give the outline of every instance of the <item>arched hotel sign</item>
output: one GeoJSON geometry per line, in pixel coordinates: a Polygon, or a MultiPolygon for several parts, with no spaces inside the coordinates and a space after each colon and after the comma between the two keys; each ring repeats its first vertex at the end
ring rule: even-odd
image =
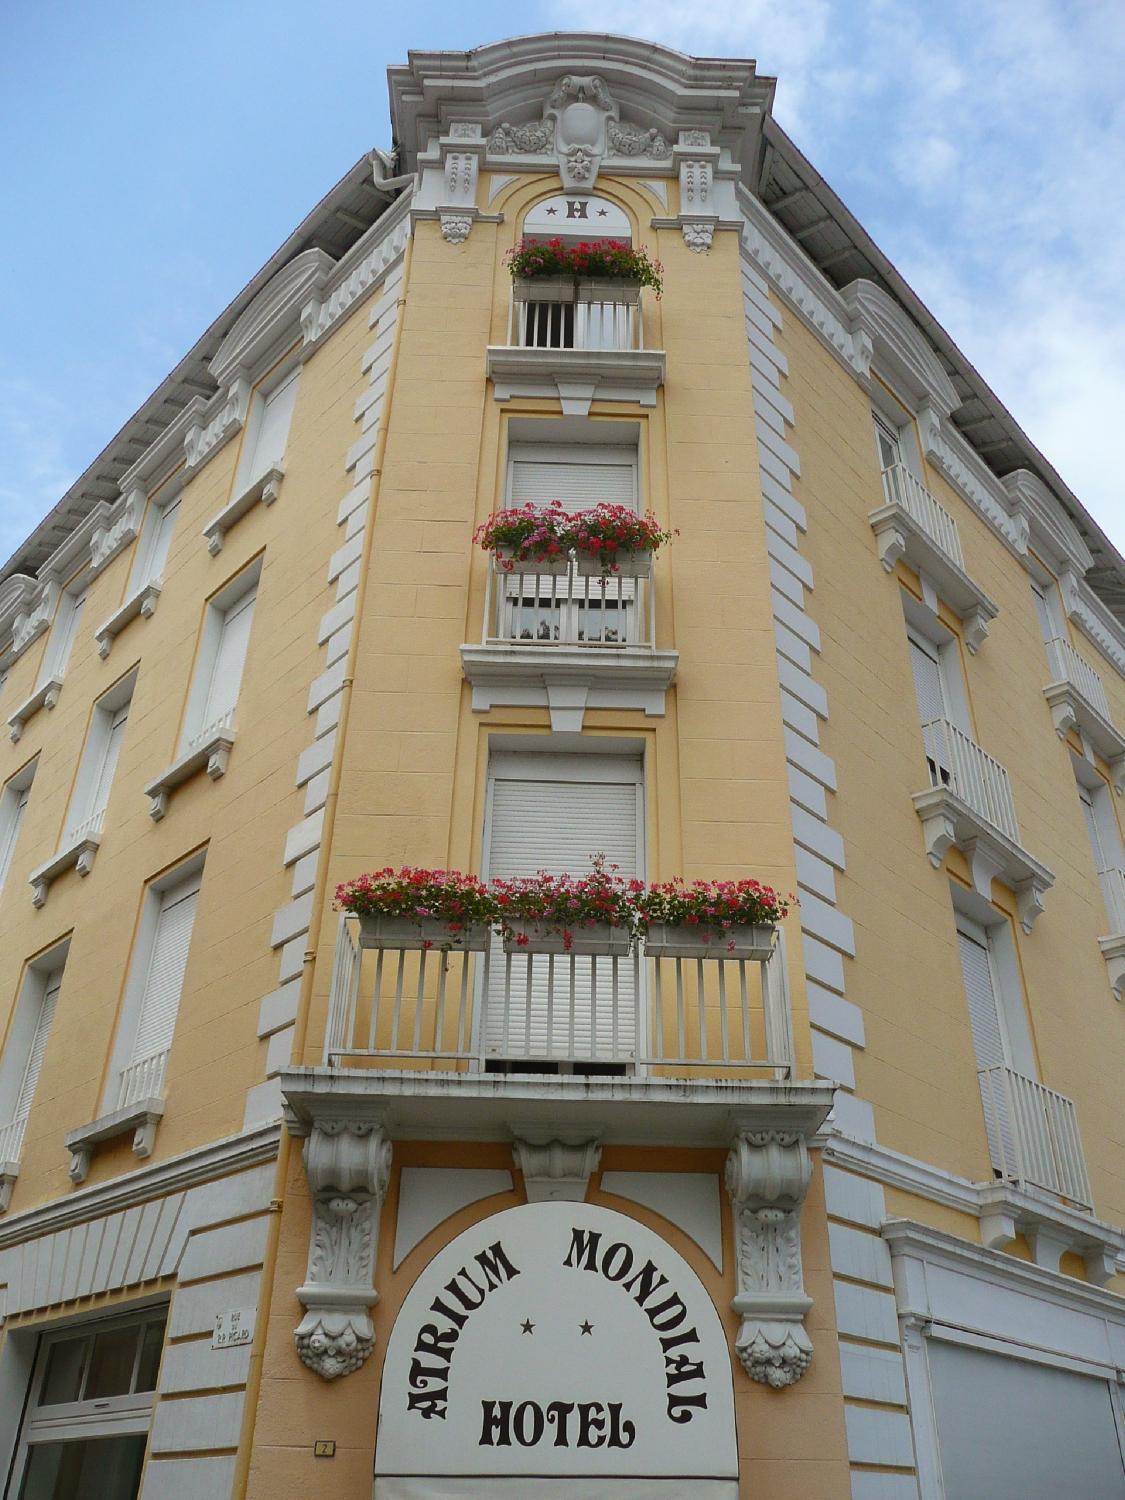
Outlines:
{"type": "Polygon", "coordinates": [[[395,1322],[384,1365],[376,1462],[376,1500],[425,1500],[429,1496],[480,1495],[485,1475],[489,1495],[543,1495],[575,1495],[569,1481],[584,1477],[583,1500],[638,1495],[637,1479],[655,1480],[644,1486],[644,1494],[682,1494],[685,1479],[710,1500],[737,1496],[737,1466],[730,1355],[717,1310],[691,1267],[651,1230],[622,1214],[586,1204],[550,1202],[509,1209],[470,1228],[438,1254],[412,1287],[395,1322]]]}

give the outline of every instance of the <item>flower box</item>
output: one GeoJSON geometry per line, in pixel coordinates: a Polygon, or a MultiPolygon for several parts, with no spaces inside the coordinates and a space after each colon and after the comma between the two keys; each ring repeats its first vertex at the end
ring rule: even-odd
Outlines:
{"type": "Polygon", "coordinates": [[[764,961],[769,959],[774,950],[775,928],[771,925],[733,925],[728,928],[706,927],[702,925],[652,922],[644,939],[646,955],[654,958],[719,959],[764,961]]]}
{"type": "Polygon", "coordinates": [[[514,548],[500,546],[494,549],[494,554],[503,570],[515,574],[545,577],[566,577],[570,567],[570,555],[566,552],[549,557],[519,559],[514,548]]]}
{"type": "Polygon", "coordinates": [[[632,946],[632,934],[629,928],[600,923],[569,929],[570,943],[568,948],[563,934],[553,925],[549,927],[534,923],[527,923],[521,926],[513,924],[511,931],[505,934],[503,944],[505,953],[515,954],[567,954],[581,956],[623,957],[628,955],[632,946]]]}
{"type": "Polygon", "coordinates": [[[409,918],[394,916],[359,914],[361,948],[412,950],[442,949],[481,952],[487,950],[492,928],[486,923],[471,923],[454,932],[442,919],[409,918]]]}
{"type": "Polygon", "coordinates": [[[606,554],[607,559],[612,558],[612,562],[603,563],[600,555],[579,549],[575,554],[577,576],[581,577],[649,579],[652,575],[653,551],[645,550],[622,550],[612,554],[606,554]]]}

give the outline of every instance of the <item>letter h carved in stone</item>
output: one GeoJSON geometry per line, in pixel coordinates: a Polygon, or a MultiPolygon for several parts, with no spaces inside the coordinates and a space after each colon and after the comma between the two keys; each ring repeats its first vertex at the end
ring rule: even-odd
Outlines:
{"type": "Polygon", "coordinates": [[[743,1318],[735,1346],[741,1363],[752,1379],[779,1388],[796,1383],[808,1367],[814,1350],[803,1320],[812,1303],[804,1291],[801,1259],[799,1217],[811,1172],[806,1142],[798,1132],[744,1132],[736,1137],[726,1163],[726,1183],[734,1211],[738,1290],[731,1307],[743,1318]]]}
{"type": "Polygon", "coordinates": [[[296,1292],[306,1311],[294,1334],[300,1360],[327,1380],[356,1371],[372,1352],[375,1337],[369,1309],[379,1300],[373,1282],[380,1215],[389,1179],[392,1146],[376,1121],[317,1119],[304,1148],[306,1170],[313,1197],[313,1215],[306,1282],[296,1292]]]}

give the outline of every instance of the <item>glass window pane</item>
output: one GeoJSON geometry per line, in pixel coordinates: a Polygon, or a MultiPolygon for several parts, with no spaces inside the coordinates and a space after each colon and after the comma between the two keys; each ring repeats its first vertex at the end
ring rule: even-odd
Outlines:
{"type": "Polygon", "coordinates": [[[146,1443],[144,1435],[129,1436],[37,1445],[31,1449],[29,1462],[20,1493],[20,1500],[134,1500],[138,1493],[146,1443]]]}
{"type": "Polygon", "coordinates": [[[49,1351],[47,1367],[39,1404],[48,1405],[77,1401],[79,1397],[84,1355],[89,1343],[89,1336],[82,1336],[61,1340],[52,1344],[49,1351]]]}
{"type": "Polygon", "coordinates": [[[140,1330],[137,1324],[105,1330],[95,1335],[91,1357],[83,1394],[84,1400],[128,1394],[130,1392],[140,1330]]]}
{"type": "Polygon", "coordinates": [[[146,1325],[144,1333],[136,1381],[134,1390],[138,1392],[155,1391],[165,1331],[165,1321],[162,1319],[146,1325]]]}

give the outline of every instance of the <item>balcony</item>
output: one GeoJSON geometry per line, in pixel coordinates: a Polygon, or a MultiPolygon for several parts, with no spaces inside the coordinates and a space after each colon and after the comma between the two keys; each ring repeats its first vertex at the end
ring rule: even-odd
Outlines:
{"type": "Polygon", "coordinates": [[[935,868],[940,868],[950,847],[961,849],[968,863],[974,890],[990,901],[992,879],[1001,879],[1015,891],[1022,930],[1029,933],[1042,908],[1042,897],[1054,882],[1054,874],[1023,849],[1007,769],[949,720],[935,718],[922,726],[931,789],[914,794],[912,800],[922,824],[927,855],[935,868]]]}
{"type": "Polygon", "coordinates": [[[100,846],[105,813],[104,807],[66,832],[60,850],[49,860],[34,869],[28,878],[33,890],[32,903],[38,910],[45,904],[52,882],[67,870],[73,868],[81,877],[89,874],[100,846]]]}
{"type": "Polygon", "coordinates": [[[507,344],[487,347],[486,367],[497,401],[519,396],[547,396],[560,398],[564,415],[587,416],[592,399],[633,401],[642,406],[654,407],[656,390],[664,383],[665,353],[644,348],[642,291],[639,286],[625,282],[538,278],[513,283],[507,344]]]}
{"type": "Polygon", "coordinates": [[[1080,1210],[1092,1211],[1092,1196],[1073,1101],[1038,1082],[1003,1065],[979,1070],[987,1133],[994,1170],[1002,1180],[1022,1190],[1035,1189],[1058,1196],[1080,1210]]]}
{"type": "Polygon", "coordinates": [[[150,1156],[155,1143],[156,1130],[164,1111],[164,1084],[169,1048],[163,1048],[129,1064],[121,1071],[116,1108],[66,1135],[65,1144],[72,1157],[68,1174],[75,1184],[83,1182],[88,1174],[93,1154],[98,1145],[130,1133],[133,1135],[132,1151],[139,1160],[150,1156]]]}
{"type": "Polygon", "coordinates": [[[5,1213],[9,1205],[13,1187],[18,1177],[23,1138],[28,1120],[28,1115],[24,1114],[0,1127],[0,1213],[5,1213]]]}
{"type": "Polygon", "coordinates": [[[585,709],[603,707],[637,708],[652,716],[665,713],[665,694],[674,677],[679,653],[656,647],[656,565],[648,576],[581,576],[574,562],[551,574],[508,572],[489,558],[481,643],[460,648],[464,673],[473,688],[472,709],[483,712],[498,704],[549,707],[554,731],[581,731],[585,709]]]}
{"type": "Polygon", "coordinates": [[[903,464],[894,464],[883,471],[882,478],[885,504],[868,516],[876,536],[880,559],[889,574],[901,559],[924,579],[930,579],[937,593],[961,618],[967,648],[974,654],[987,638],[989,622],[998,614],[998,607],[967,575],[956,520],[903,464]]]}
{"type": "Polygon", "coordinates": [[[736,1121],[754,1120],[757,1127],[815,1129],[831,1107],[832,1085],[796,1080],[792,1025],[782,949],[765,962],[753,959],[649,957],[640,949],[618,956],[549,952],[535,943],[508,954],[496,938],[480,953],[417,947],[366,949],[356,919],[342,916],[334,956],[322,1068],[290,1069],[282,1080],[292,1119],[305,1120],[322,1112],[328,1098],[348,1116],[375,1111],[406,1135],[511,1138],[511,1132],[600,1133],[603,1139],[725,1144],[736,1121]]]}
{"type": "Polygon", "coordinates": [[[1104,686],[1100,676],[1073,647],[1068,640],[1056,637],[1046,643],[1052,680],[1044,689],[1057,734],[1064,740],[1070,731],[1076,731],[1108,764],[1115,789],[1119,793],[1125,790],[1125,737],[1113,725],[1104,686]]]}

